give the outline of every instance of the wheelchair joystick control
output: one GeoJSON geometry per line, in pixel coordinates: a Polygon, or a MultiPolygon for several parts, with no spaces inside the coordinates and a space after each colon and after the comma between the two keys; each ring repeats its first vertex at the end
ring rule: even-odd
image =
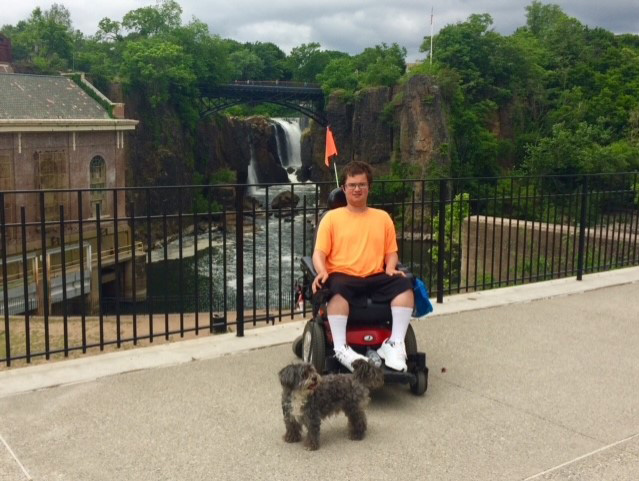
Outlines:
{"type": "Polygon", "coordinates": [[[378,353],[374,350],[372,349],[368,349],[366,353],[366,355],[372,364],[379,368],[382,366],[382,360],[378,353]]]}

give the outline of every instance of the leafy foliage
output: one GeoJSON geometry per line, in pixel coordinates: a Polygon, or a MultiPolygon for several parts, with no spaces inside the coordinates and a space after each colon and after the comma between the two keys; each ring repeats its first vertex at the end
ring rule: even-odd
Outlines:
{"type": "MultiPolygon", "coordinates": [[[[373,46],[356,55],[324,49],[316,41],[299,45],[287,55],[277,45],[267,42],[242,43],[210,33],[207,25],[196,19],[183,23],[181,6],[174,0],[160,0],[155,4],[131,10],[120,19],[101,19],[93,36],[86,36],[73,28],[70,11],[58,3],[47,9],[35,8],[27,19],[1,29],[11,39],[17,71],[44,73],[84,70],[100,90],[107,91],[111,84],[119,84],[138,103],[137,112],[160,149],[172,141],[160,112],[176,112],[186,140],[193,143],[198,116],[198,102],[202,87],[237,80],[247,81],[274,80],[320,83],[326,93],[341,91],[343,99],[353,99],[358,91],[375,86],[395,86],[409,75],[426,74],[436,77],[445,104],[452,141],[445,146],[451,159],[450,171],[442,175],[487,177],[511,172],[541,174],[608,172],[639,169],[639,34],[616,35],[601,28],[592,28],[567,15],[559,6],[535,0],[526,7],[526,23],[509,36],[494,32],[492,17],[487,13],[473,14],[465,21],[443,27],[433,40],[435,56],[431,67],[428,61],[406,72],[406,50],[396,43],[373,46]]],[[[228,112],[237,115],[287,115],[280,106],[235,106],[228,112]]],[[[382,115],[387,123],[392,119],[392,103],[382,115]]],[[[184,152],[185,163],[191,162],[195,154],[187,148],[184,152]]],[[[421,51],[430,51],[430,37],[425,37],[421,51]]]]}
{"type": "MultiPolygon", "coordinates": [[[[435,55],[432,67],[425,63],[415,71],[436,75],[451,111],[451,131],[453,140],[451,175],[491,176],[512,171],[537,174],[571,174],[633,170],[639,168],[637,145],[639,118],[639,37],[635,35],[615,35],[600,28],[590,28],[564,13],[559,6],[534,0],[526,9],[526,24],[507,37],[492,30],[492,18],[487,14],[471,15],[466,21],[444,27],[434,39],[435,55]]],[[[430,37],[422,44],[422,51],[430,50],[430,37]]]]}
{"type": "Polygon", "coordinates": [[[324,91],[329,92],[336,90],[343,90],[349,98],[355,91],[372,86],[394,86],[406,71],[405,59],[407,50],[394,43],[389,47],[385,43],[372,48],[367,48],[361,54],[354,56],[341,56],[330,61],[316,77],[321,84],[324,91]]]}
{"type": "MultiPolygon", "coordinates": [[[[456,195],[451,202],[446,204],[445,209],[444,217],[446,224],[444,231],[444,245],[446,246],[444,256],[444,272],[450,272],[451,276],[445,276],[445,287],[452,285],[459,285],[461,277],[461,269],[462,245],[461,230],[457,227],[462,224],[463,220],[470,215],[470,194],[462,192],[456,195]]],[[[433,241],[431,249],[433,264],[437,264],[440,255],[439,248],[439,233],[440,219],[438,215],[433,218],[433,241]]]]}

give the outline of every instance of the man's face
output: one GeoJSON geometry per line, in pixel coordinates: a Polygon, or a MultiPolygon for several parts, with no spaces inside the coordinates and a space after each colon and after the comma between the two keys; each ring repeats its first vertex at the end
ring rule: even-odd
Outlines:
{"type": "Polygon", "coordinates": [[[366,174],[359,174],[352,176],[347,176],[344,186],[345,195],[348,204],[355,207],[365,207],[367,204],[367,200],[369,192],[369,186],[366,174]]]}

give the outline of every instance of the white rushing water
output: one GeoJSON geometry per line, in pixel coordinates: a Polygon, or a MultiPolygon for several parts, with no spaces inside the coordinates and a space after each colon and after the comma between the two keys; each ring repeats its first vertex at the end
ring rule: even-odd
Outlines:
{"type": "MultiPolygon", "coordinates": [[[[255,239],[250,226],[254,219],[245,216],[244,257],[244,289],[247,307],[252,305],[253,290],[259,294],[256,304],[263,307],[267,281],[272,306],[276,304],[280,290],[285,297],[293,290],[301,275],[299,264],[301,255],[308,254],[312,248],[312,228],[309,222],[315,202],[315,185],[311,183],[300,184],[295,173],[289,173],[290,185],[272,185],[267,188],[257,185],[249,186],[248,195],[258,200],[263,207],[268,201],[269,209],[272,201],[280,192],[292,191],[300,198],[294,218],[280,219],[272,214],[267,218],[259,214],[255,220],[255,239]],[[306,218],[301,214],[305,196],[308,211],[306,218]]],[[[198,239],[198,263],[194,268],[202,280],[199,287],[209,284],[204,282],[211,271],[213,282],[213,298],[219,300],[222,296],[224,270],[226,270],[226,286],[230,300],[234,296],[236,277],[236,256],[235,235],[233,231],[226,232],[226,256],[223,256],[223,240],[221,231],[212,231],[211,263],[207,249],[208,234],[201,233],[198,239]]],[[[286,146],[282,148],[280,135],[276,135],[282,168],[301,169],[301,131],[299,119],[295,118],[271,119],[285,132],[286,146]]],[[[194,247],[191,234],[182,240],[182,256],[189,265],[193,264],[194,247]]],[[[254,150],[251,144],[251,156],[247,184],[258,184],[255,165],[254,150]]],[[[168,259],[179,259],[179,247],[177,239],[168,244],[168,259]]],[[[153,251],[153,262],[162,261],[164,248],[159,247],[153,251]]],[[[192,273],[193,267],[189,267],[188,271],[192,273]]]]}
{"type": "Polygon", "coordinates": [[[250,146],[250,161],[248,169],[248,173],[247,184],[249,184],[248,191],[249,196],[255,196],[257,192],[257,188],[255,184],[258,184],[258,180],[255,168],[255,159],[254,148],[252,144],[250,146]]]}
{"type": "MultiPolygon", "coordinates": [[[[286,135],[286,155],[282,155],[281,149],[279,143],[279,136],[276,137],[278,144],[278,149],[280,156],[281,165],[285,168],[290,167],[297,169],[302,166],[301,157],[301,131],[299,118],[273,118],[272,121],[281,127],[284,131],[286,135]]],[[[290,182],[297,182],[297,178],[293,175],[296,178],[290,182]]],[[[289,178],[292,176],[289,173],[289,178]]]]}

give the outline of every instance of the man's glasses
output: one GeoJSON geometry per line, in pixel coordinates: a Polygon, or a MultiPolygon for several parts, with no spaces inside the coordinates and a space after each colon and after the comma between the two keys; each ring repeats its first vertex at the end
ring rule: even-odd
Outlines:
{"type": "Polygon", "coordinates": [[[357,189],[364,190],[368,189],[368,183],[346,183],[344,187],[348,190],[353,190],[357,189]]]}

